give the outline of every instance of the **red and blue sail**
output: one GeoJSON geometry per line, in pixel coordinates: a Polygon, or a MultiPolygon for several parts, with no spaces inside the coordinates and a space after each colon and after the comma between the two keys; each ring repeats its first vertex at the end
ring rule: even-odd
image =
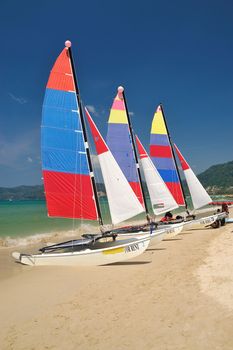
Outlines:
{"type": "Polygon", "coordinates": [[[107,142],[108,146],[121,169],[126,178],[141,204],[143,204],[143,199],[142,192],[138,176],[134,154],[133,149],[132,141],[129,128],[127,115],[125,103],[123,93],[123,88],[119,87],[118,92],[113,102],[108,122],[107,142]]]}
{"type": "Polygon", "coordinates": [[[57,59],[50,74],[46,89],[43,106],[41,133],[42,165],[44,184],[48,213],[49,216],[70,218],[80,218],[94,220],[98,218],[92,183],[91,180],[83,134],[83,129],[80,120],[79,110],[74,79],[69,48],[65,47],[57,59]]]}
{"type": "Polygon", "coordinates": [[[179,177],[174,159],[170,141],[168,135],[168,131],[165,122],[161,106],[158,106],[153,119],[151,128],[150,143],[150,157],[163,180],[172,194],[175,200],[180,206],[185,205],[185,202],[180,182],[179,177]]]}

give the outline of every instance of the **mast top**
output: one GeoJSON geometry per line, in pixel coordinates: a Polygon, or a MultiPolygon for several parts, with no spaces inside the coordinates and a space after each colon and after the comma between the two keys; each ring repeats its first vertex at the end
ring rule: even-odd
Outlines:
{"type": "Polygon", "coordinates": [[[65,44],[66,48],[70,48],[72,44],[71,41],[67,40],[66,42],[65,40],[65,44]]]}
{"type": "Polygon", "coordinates": [[[125,87],[119,86],[117,90],[118,90],[118,97],[121,99],[123,99],[123,96],[124,88],[125,87]]]}

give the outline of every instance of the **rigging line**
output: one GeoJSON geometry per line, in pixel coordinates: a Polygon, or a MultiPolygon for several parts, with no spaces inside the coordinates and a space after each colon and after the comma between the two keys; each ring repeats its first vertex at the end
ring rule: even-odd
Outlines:
{"type": "MultiPolygon", "coordinates": [[[[83,135],[85,143],[86,152],[88,161],[89,169],[90,173],[93,174],[93,169],[91,161],[90,152],[88,145],[88,142],[86,129],[82,108],[82,103],[78,87],[78,85],[75,72],[75,68],[72,53],[71,47],[68,47],[68,50],[73,73],[73,75],[75,86],[76,95],[78,103],[80,119],[83,131],[83,135]]],[[[91,176],[91,181],[95,198],[95,202],[98,215],[99,223],[102,227],[103,221],[99,203],[96,185],[95,181],[94,176],[91,176]]]]}
{"type": "MultiPolygon", "coordinates": [[[[75,229],[75,218],[76,202],[77,184],[77,176],[74,176],[74,184],[73,203],[73,209],[72,228],[73,233],[75,229]]],[[[78,164],[77,166],[78,159],[77,155],[78,155],[77,149],[78,143],[78,138],[76,134],[76,139],[75,158],[75,175],[77,172],[78,164]]],[[[70,53],[68,48],[69,58],[69,62],[72,74],[71,73],[72,78],[75,88],[76,89],[74,77],[73,67],[72,66],[70,53]]],[[[75,92],[77,106],[78,108],[78,104],[77,95],[75,92]]],[[[81,225],[82,223],[82,212],[81,213],[81,225]]],[[[80,183],[81,194],[82,194],[82,190],[81,185],[80,183]]],[[[73,244],[73,239],[72,242],[72,249],[74,249],[73,244]]],[[[81,205],[81,209],[82,211],[82,206],[81,205]]],[[[81,182],[81,178],[80,176],[80,180],[81,182]]]]}
{"type": "Polygon", "coordinates": [[[140,185],[144,203],[145,209],[146,214],[149,215],[148,205],[147,205],[145,193],[143,189],[141,172],[140,171],[138,160],[135,143],[134,136],[134,132],[132,127],[131,120],[129,115],[128,108],[125,96],[124,90],[123,89],[122,93],[124,101],[126,112],[129,128],[131,138],[132,142],[132,146],[135,160],[136,164],[136,167],[138,175],[140,185]]]}

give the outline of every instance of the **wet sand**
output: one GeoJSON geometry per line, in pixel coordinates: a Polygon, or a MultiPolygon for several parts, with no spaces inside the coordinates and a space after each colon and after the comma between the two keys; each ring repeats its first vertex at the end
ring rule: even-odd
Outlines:
{"type": "Polygon", "coordinates": [[[155,349],[224,350],[233,348],[233,315],[232,311],[233,307],[233,224],[229,224],[219,229],[208,229],[184,231],[173,239],[162,241],[158,246],[150,247],[144,254],[133,260],[108,266],[82,268],[76,267],[30,267],[14,263],[10,255],[13,249],[5,248],[0,249],[0,298],[1,302],[0,323],[0,348],[5,350],[48,349],[100,349],[120,349],[155,349]]]}

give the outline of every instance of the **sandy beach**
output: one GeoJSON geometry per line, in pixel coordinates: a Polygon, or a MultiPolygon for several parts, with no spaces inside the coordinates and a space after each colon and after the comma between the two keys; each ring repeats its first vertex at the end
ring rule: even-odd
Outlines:
{"type": "Polygon", "coordinates": [[[163,241],[157,246],[151,247],[142,255],[134,260],[109,266],[83,268],[75,267],[30,267],[14,263],[10,248],[1,248],[0,253],[0,298],[1,302],[0,323],[0,346],[1,350],[82,349],[120,349],[185,349],[194,350],[233,349],[233,330],[233,260],[232,256],[233,244],[233,225],[229,224],[219,229],[186,230],[173,239],[163,241]]]}

